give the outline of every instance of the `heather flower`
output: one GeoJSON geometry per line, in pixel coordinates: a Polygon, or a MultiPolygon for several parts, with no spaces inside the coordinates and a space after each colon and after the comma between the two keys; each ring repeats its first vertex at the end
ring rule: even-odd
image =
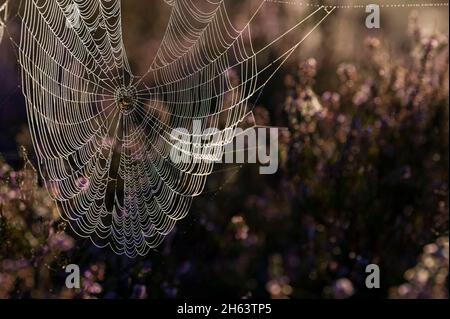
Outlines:
{"type": "Polygon", "coordinates": [[[351,297],[354,293],[354,288],[352,283],[349,279],[345,278],[341,278],[334,282],[332,286],[332,293],[334,298],[337,299],[345,299],[351,297]]]}
{"type": "Polygon", "coordinates": [[[400,298],[404,299],[419,298],[431,298],[448,299],[448,291],[445,285],[448,283],[449,265],[449,237],[439,237],[435,243],[428,244],[423,248],[423,252],[416,266],[406,271],[404,277],[407,282],[399,286],[390,289],[390,298],[400,298]]]}
{"type": "Polygon", "coordinates": [[[49,246],[53,249],[54,249],[58,251],[68,251],[70,250],[74,247],[75,243],[73,238],[63,233],[56,233],[49,237],[49,246]]]}
{"type": "Polygon", "coordinates": [[[233,225],[233,227],[235,231],[235,238],[238,240],[246,240],[248,237],[249,228],[245,222],[244,218],[241,216],[234,216],[231,221],[233,225]]]}

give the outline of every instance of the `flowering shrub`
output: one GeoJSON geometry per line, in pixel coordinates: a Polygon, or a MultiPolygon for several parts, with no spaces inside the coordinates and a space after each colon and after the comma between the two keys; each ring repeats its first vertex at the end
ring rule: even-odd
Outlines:
{"type": "Polygon", "coordinates": [[[46,191],[37,185],[37,173],[31,163],[27,160],[24,168],[20,172],[15,171],[0,158],[0,243],[0,298],[19,298],[23,297],[44,298],[58,293],[54,287],[52,273],[57,269],[62,267],[66,262],[64,253],[71,250],[76,242],[64,232],[64,224],[59,222],[59,217],[56,207],[46,191]]]}
{"type": "Polygon", "coordinates": [[[391,298],[413,299],[420,298],[448,298],[448,282],[449,260],[449,237],[439,237],[436,242],[425,246],[416,266],[406,271],[404,276],[407,282],[397,287],[391,289],[389,294],[391,298]]]}

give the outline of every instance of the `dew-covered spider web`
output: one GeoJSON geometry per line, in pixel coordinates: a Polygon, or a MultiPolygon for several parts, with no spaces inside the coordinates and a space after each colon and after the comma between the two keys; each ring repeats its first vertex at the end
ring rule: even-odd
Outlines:
{"type": "Polygon", "coordinates": [[[8,1],[0,1],[0,43],[2,42],[5,32],[6,27],[6,23],[8,16],[8,1]]]}
{"type": "Polygon", "coordinates": [[[114,252],[130,256],[143,255],[160,244],[176,223],[188,213],[193,198],[201,194],[214,165],[213,161],[204,158],[203,143],[198,143],[183,155],[192,160],[176,163],[170,160],[170,150],[180,142],[173,134],[174,130],[193,133],[193,121],[201,123],[200,133],[206,128],[219,128],[220,136],[214,142],[224,146],[232,141],[240,124],[249,114],[249,100],[260,92],[283,63],[335,8],[322,6],[308,9],[298,21],[257,49],[253,41],[254,21],[263,7],[271,4],[261,1],[251,8],[249,18],[239,27],[232,22],[228,1],[210,0],[165,0],[171,7],[171,16],[159,49],[147,72],[142,76],[132,75],[122,40],[121,0],[24,0],[21,9],[22,25],[19,58],[22,69],[22,85],[27,104],[28,119],[41,175],[52,197],[56,200],[62,216],[78,235],[91,238],[98,247],[110,246],[114,252]],[[293,33],[296,40],[260,67],[270,50],[293,33]],[[238,81],[230,79],[230,71],[237,75],[238,81]]]}

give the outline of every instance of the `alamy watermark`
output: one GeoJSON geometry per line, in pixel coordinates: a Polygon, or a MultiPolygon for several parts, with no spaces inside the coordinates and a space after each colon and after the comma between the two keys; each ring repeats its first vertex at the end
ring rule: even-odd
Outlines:
{"type": "Polygon", "coordinates": [[[76,29],[80,28],[81,18],[81,13],[79,8],[77,4],[70,4],[65,7],[66,23],[66,27],[76,29]]]}
{"type": "Polygon", "coordinates": [[[379,289],[380,287],[380,269],[378,265],[374,264],[369,264],[368,266],[367,264],[365,271],[368,275],[365,280],[365,284],[368,289],[379,289]]]}
{"type": "Polygon", "coordinates": [[[252,163],[261,165],[259,169],[260,174],[266,175],[275,174],[278,170],[279,128],[262,128],[262,127],[246,129],[238,128],[228,128],[224,130],[220,130],[216,128],[208,128],[202,129],[202,122],[194,119],[193,124],[192,131],[182,128],[173,129],[170,135],[172,147],[170,153],[170,159],[176,164],[219,163],[235,164],[252,163]]]}
{"type": "Polygon", "coordinates": [[[365,24],[368,29],[375,29],[373,28],[379,29],[380,27],[380,6],[376,4],[370,4],[366,6],[365,11],[365,12],[370,14],[366,17],[365,24]]]}
{"type": "Polygon", "coordinates": [[[74,264],[70,264],[65,267],[65,272],[68,274],[65,281],[65,284],[68,289],[79,289],[81,285],[80,284],[80,268],[78,265],[74,264]]]}

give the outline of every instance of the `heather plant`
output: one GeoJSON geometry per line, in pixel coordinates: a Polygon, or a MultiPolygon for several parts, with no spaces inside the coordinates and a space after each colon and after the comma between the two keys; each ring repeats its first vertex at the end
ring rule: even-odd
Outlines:
{"type": "MultiPolygon", "coordinates": [[[[284,80],[286,96],[281,120],[267,118],[267,111],[256,110],[257,123],[277,125],[285,123],[288,128],[280,133],[280,173],[270,178],[262,179],[250,169],[243,169],[237,178],[232,170],[223,174],[217,180],[231,180],[231,185],[239,185],[240,181],[246,181],[245,191],[230,185],[223,187],[223,192],[215,194],[213,209],[200,204],[197,209],[205,211],[208,227],[220,233],[221,226],[211,226],[213,220],[223,223],[223,217],[214,217],[213,211],[237,212],[246,218],[246,240],[221,245],[217,266],[229,263],[238,264],[239,272],[225,271],[235,281],[244,283],[254,295],[264,295],[260,284],[255,286],[255,282],[266,282],[266,293],[273,297],[285,296],[282,287],[286,284],[289,298],[322,297],[344,298],[367,295],[383,297],[388,296],[388,288],[400,284],[405,270],[414,265],[422,247],[442,236],[448,236],[448,39],[443,34],[422,35],[416,17],[412,14],[407,47],[393,51],[380,38],[370,37],[366,40],[363,54],[367,59],[352,63],[343,62],[333,71],[320,69],[320,62],[312,58],[299,63],[296,73],[288,72],[284,80]],[[366,266],[373,262],[382,268],[382,289],[369,291],[365,286],[366,266]],[[266,256],[276,256],[278,268],[283,268],[281,276],[273,277],[273,259],[266,256]],[[240,273],[256,274],[251,280],[240,273]],[[244,203],[244,207],[231,203],[244,203]]],[[[440,285],[434,296],[448,296],[445,285],[440,285]]],[[[215,271],[210,271],[207,275],[217,279],[215,271]]],[[[276,110],[269,110],[270,114],[278,115],[276,110]]]]}
{"type": "Polygon", "coordinates": [[[64,232],[64,223],[60,222],[56,207],[45,189],[38,185],[37,173],[25,154],[23,170],[15,171],[0,158],[0,242],[0,294],[1,298],[17,298],[24,297],[45,298],[55,293],[52,272],[57,268],[61,268],[65,263],[65,252],[70,251],[75,243],[74,239],[64,232]]]}
{"type": "Polygon", "coordinates": [[[64,284],[65,273],[64,269],[70,262],[76,242],[74,238],[66,232],[66,223],[61,220],[55,204],[45,189],[39,185],[37,172],[32,164],[28,159],[26,151],[22,148],[24,167],[17,172],[0,157],[0,292],[0,298],[92,298],[99,294],[102,289],[98,282],[103,279],[104,267],[103,263],[94,263],[85,270],[82,277],[82,286],[76,290],[67,289],[64,284]]]}
{"type": "MultiPolygon", "coordinates": [[[[307,239],[302,250],[311,257],[311,264],[303,269],[302,273],[337,280],[344,275],[359,287],[363,287],[363,270],[367,264],[376,263],[384,270],[384,284],[391,285],[420,247],[440,236],[448,234],[448,39],[442,35],[422,36],[414,16],[411,22],[411,47],[409,54],[391,55],[378,38],[367,38],[365,52],[367,59],[363,64],[341,63],[336,73],[338,79],[336,89],[318,93],[314,89],[318,63],[312,58],[300,64],[297,75],[286,77],[287,94],[285,109],[291,134],[283,154],[285,192],[294,212],[299,211],[299,218],[308,225],[307,239]]],[[[333,295],[333,288],[323,293],[333,295]]]]}
{"type": "Polygon", "coordinates": [[[439,238],[433,243],[429,244],[424,247],[417,264],[413,268],[406,270],[404,277],[407,282],[391,289],[389,293],[389,298],[410,299],[424,298],[431,299],[443,299],[448,298],[448,286],[449,252],[449,238],[444,236],[439,238]]]}

